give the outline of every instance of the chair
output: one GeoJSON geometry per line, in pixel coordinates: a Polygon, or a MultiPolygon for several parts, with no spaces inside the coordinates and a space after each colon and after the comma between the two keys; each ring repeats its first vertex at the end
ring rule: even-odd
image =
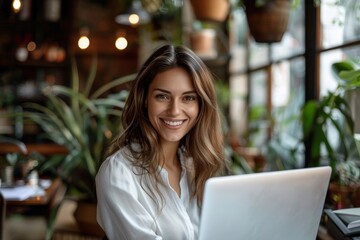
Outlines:
{"type": "Polygon", "coordinates": [[[1,193],[0,191],[0,240],[3,240],[4,238],[4,226],[6,211],[6,203],[5,199],[1,193]]]}

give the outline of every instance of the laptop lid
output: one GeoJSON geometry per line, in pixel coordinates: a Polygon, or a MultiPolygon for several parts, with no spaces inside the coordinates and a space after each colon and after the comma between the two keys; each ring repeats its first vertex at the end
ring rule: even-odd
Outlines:
{"type": "Polygon", "coordinates": [[[328,166],[324,167],[309,168],[230,176],[212,178],[207,181],[205,189],[201,217],[199,240],[217,240],[221,239],[232,240],[244,239],[259,240],[286,240],[290,239],[294,240],[315,239],[317,234],[331,173],[331,168],[328,166]]]}

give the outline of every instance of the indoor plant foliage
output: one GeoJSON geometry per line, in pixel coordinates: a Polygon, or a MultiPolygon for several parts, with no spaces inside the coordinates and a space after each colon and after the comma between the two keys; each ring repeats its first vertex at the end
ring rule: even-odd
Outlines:
{"type": "Polygon", "coordinates": [[[329,186],[329,199],[334,208],[345,208],[354,206],[356,207],[360,206],[359,200],[360,168],[360,153],[355,145],[359,144],[354,129],[354,124],[353,111],[356,109],[351,109],[348,100],[348,94],[355,90],[360,88],[360,68],[353,62],[345,61],[332,64],[332,69],[335,77],[338,81],[338,87],[333,91],[328,93],[320,102],[314,101],[309,101],[304,105],[302,114],[304,138],[312,136],[311,143],[311,153],[310,166],[316,166],[324,164],[324,161],[330,165],[333,169],[331,182],[329,186]],[[338,139],[338,143],[334,144],[333,139],[338,139]],[[331,129],[336,135],[330,135],[331,129]]]}
{"type": "MultiPolygon", "coordinates": [[[[301,105],[301,110],[299,115],[291,111],[292,105],[288,106],[286,110],[290,113],[286,119],[285,123],[287,127],[291,126],[295,126],[293,136],[286,134],[281,134],[282,131],[278,131],[280,135],[274,135],[266,145],[264,154],[267,158],[268,167],[272,167],[272,170],[279,170],[304,167],[304,164],[299,165],[299,160],[303,158],[304,152],[304,142],[308,139],[311,149],[311,155],[308,163],[310,167],[315,167],[325,165],[330,165],[332,169],[332,175],[331,182],[329,186],[329,199],[335,208],[341,208],[353,206],[360,206],[359,198],[360,170],[360,140],[359,133],[355,133],[355,123],[359,123],[354,114],[357,110],[359,105],[353,105],[352,109],[349,100],[349,94],[359,94],[360,86],[360,67],[353,62],[349,61],[343,61],[332,64],[332,71],[338,82],[336,89],[329,92],[319,100],[310,100],[301,105]]],[[[279,127],[275,125],[275,130],[279,127]]]]}
{"type": "Polygon", "coordinates": [[[91,88],[95,78],[96,72],[96,59],[95,57],[84,90],[80,90],[80,81],[75,60],[72,65],[72,78],[70,87],[57,85],[44,88],[43,93],[46,98],[46,106],[36,103],[27,103],[23,106],[29,110],[24,113],[25,117],[29,118],[40,126],[43,130],[46,138],[55,143],[63,146],[67,148],[68,152],[67,156],[55,156],[39,164],[38,171],[51,171],[56,175],[61,177],[67,186],[71,195],[78,199],[94,202],[96,202],[96,197],[94,181],[97,171],[104,157],[105,149],[112,137],[112,134],[118,132],[121,126],[120,120],[127,93],[126,91],[122,91],[116,94],[108,94],[109,90],[133,79],[132,75],[126,76],[107,83],[91,94],[91,88]]]}
{"type": "Polygon", "coordinates": [[[266,144],[265,153],[268,163],[272,165],[277,170],[288,169],[301,167],[305,163],[299,164],[304,150],[304,140],[311,138],[311,157],[309,166],[331,165],[333,172],[333,181],[345,183],[354,182],[360,182],[360,178],[354,177],[357,176],[354,166],[360,169],[360,153],[357,149],[356,144],[359,144],[354,129],[354,109],[350,108],[347,95],[352,91],[360,89],[360,71],[358,66],[353,62],[347,61],[343,61],[332,64],[332,71],[338,82],[336,89],[329,92],[319,100],[311,100],[301,105],[300,114],[291,110],[295,108],[292,104],[283,110],[288,114],[283,114],[285,118],[283,126],[274,125],[274,128],[279,134],[272,137],[270,141],[266,144]],[[282,134],[286,128],[291,127],[292,137],[288,134],[282,134]],[[268,159],[272,155],[276,155],[268,159]]]}
{"type": "Polygon", "coordinates": [[[326,151],[329,163],[336,171],[336,165],[340,164],[342,161],[353,160],[360,161],[359,153],[356,150],[355,143],[354,120],[352,116],[352,113],[347,101],[346,95],[349,91],[360,87],[360,70],[355,63],[348,61],[342,61],[344,62],[333,63],[332,68],[333,72],[339,83],[336,89],[325,96],[319,102],[315,100],[309,101],[303,106],[302,117],[304,138],[309,137],[311,134],[313,136],[311,158],[311,165],[316,166],[320,164],[321,157],[323,154],[322,150],[326,151]],[[333,145],[328,135],[329,131],[331,128],[335,131],[339,138],[339,145],[336,149],[333,145]],[[340,152],[342,156],[338,156],[340,152]]]}

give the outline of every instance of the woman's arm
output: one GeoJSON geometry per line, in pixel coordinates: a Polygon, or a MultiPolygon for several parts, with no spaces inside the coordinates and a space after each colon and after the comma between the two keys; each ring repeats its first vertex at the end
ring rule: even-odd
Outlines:
{"type": "Polygon", "coordinates": [[[156,224],[152,216],[138,200],[138,185],[134,180],[134,173],[119,159],[112,157],[104,162],[100,169],[96,178],[96,187],[98,203],[97,208],[97,218],[98,222],[105,232],[108,238],[118,240],[125,239],[130,240],[147,239],[162,240],[162,237],[156,235],[156,224]]]}

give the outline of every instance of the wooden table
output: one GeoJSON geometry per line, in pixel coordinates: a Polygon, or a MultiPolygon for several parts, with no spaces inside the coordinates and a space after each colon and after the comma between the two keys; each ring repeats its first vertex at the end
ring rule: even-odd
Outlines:
{"type": "MultiPolygon", "coordinates": [[[[48,208],[47,211],[47,215],[50,215],[49,211],[64,197],[66,189],[64,185],[60,179],[56,179],[52,181],[51,186],[46,189],[44,196],[40,196],[32,197],[28,199],[20,201],[16,201],[12,200],[7,202],[7,211],[8,213],[17,209],[34,207],[32,208],[44,209],[48,208]]],[[[11,143],[0,143],[0,155],[10,153],[19,152],[28,155],[34,152],[37,152],[44,156],[50,156],[59,154],[64,155],[68,154],[68,150],[63,146],[58,145],[49,143],[33,144],[25,144],[27,149],[27,153],[23,153],[20,148],[16,145],[11,143]]]]}
{"type": "MultiPolygon", "coordinates": [[[[68,150],[64,147],[56,144],[50,144],[46,143],[44,144],[25,144],[27,149],[28,153],[29,154],[33,152],[37,152],[45,156],[49,156],[57,154],[67,154],[68,150]]],[[[0,143],[0,154],[3,154],[15,152],[21,152],[21,149],[16,145],[8,143],[0,143]]]]}
{"type": "Polygon", "coordinates": [[[65,186],[59,178],[54,179],[49,187],[45,189],[45,194],[43,195],[31,197],[27,199],[23,200],[10,200],[6,201],[6,210],[7,214],[31,212],[44,215],[47,219],[50,217],[51,211],[56,205],[60,203],[65,194],[66,190],[65,186]]]}

